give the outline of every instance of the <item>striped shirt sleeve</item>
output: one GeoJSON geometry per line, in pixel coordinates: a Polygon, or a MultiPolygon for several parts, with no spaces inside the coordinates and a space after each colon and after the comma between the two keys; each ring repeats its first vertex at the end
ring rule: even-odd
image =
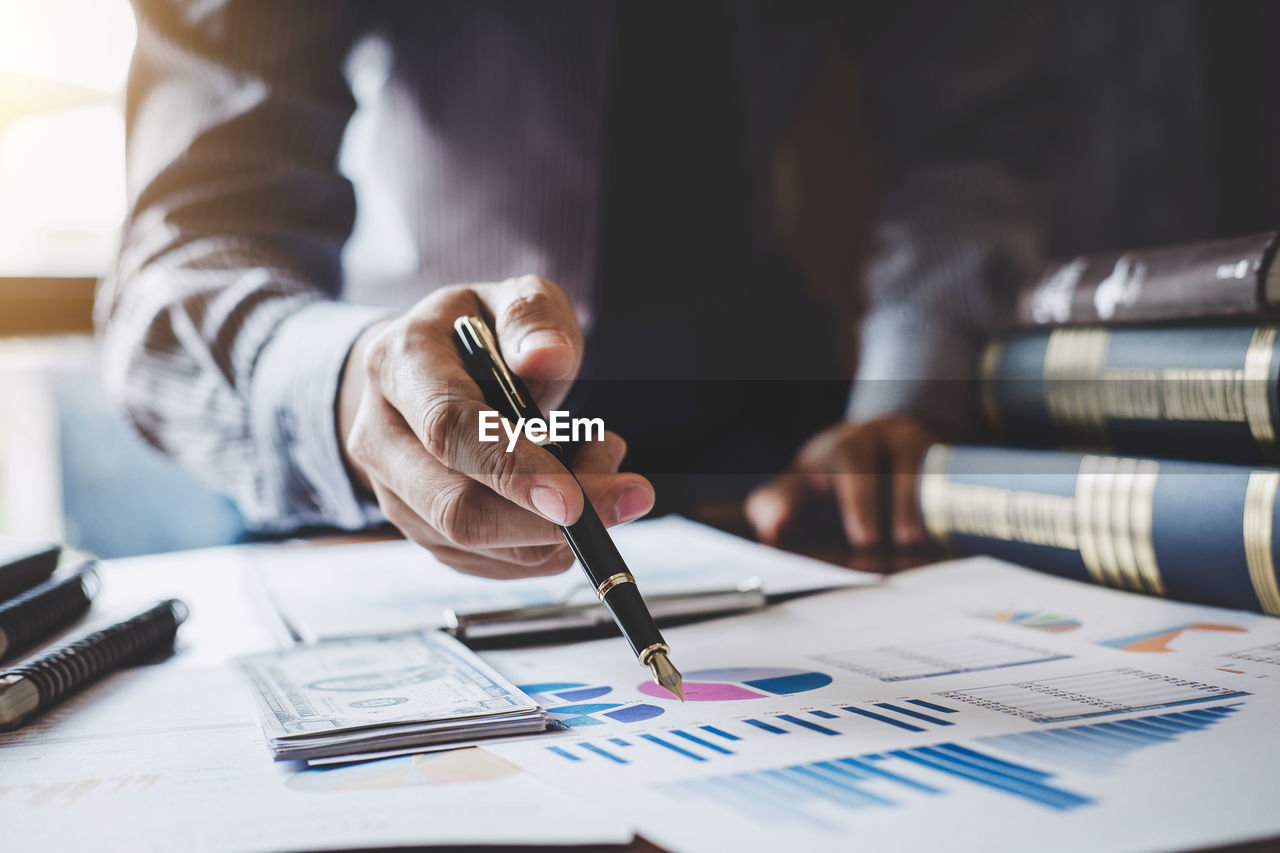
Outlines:
{"type": "Polygon", "coordinates": [[[127,94],[129,211],[117,264],[99,286],[96,317],[103,339],[105,380],[144,438],[237,502],[251,527],[282,531],[313,523],[358,528],[378,518],[376,508],[357,497],[343,467],[335,426],[335,393],[346,353],[357,335],[384,312],[340,301],[340,251],[354,224],[354,191],[337,169],[338,146],[355,105],[343,75],[343,63],[361,26],[355,6],[324,0],[232,0],[192,3],[175,0],[135,0],[138,40],[127,94]]]}

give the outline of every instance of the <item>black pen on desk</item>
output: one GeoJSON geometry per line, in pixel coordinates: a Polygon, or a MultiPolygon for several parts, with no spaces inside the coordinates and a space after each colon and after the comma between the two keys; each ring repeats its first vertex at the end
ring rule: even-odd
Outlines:
{"type": "Polygon", "coordinates": [[[8,670],[0,671],[0,730],[15,729],[67,697],[112,671],[141,662],[167,648],[171,648],[179,625],[185,620],[188,610],[183,602],[171,599],[160,603],[139,615],[96,632],[56,650],[8,670]]]}
{"type": "Polygon", "coordinates": [[[66,577],[54,577],[0,604],[0,661],[9,658],[71,624],[88,610],[101,585],[91,560],[85,560],[66,577]]]}
{"type": "MultiPolygon", "coordinates": [[[[622,633],[632,647],[640,663],[650,669],[655,681],[683,702],[682,677],[670,660],[670,648],[661,635],[630,571],[583,490],[583,512],[575,524],[561,527],[563,535],[602,602],[609,610],[622,633]]],[[[520,378],[510,371],[502,357],[496,341],[486,322],[479,316],[461,316],[454,323],[457,342],[467,370],[480,387],[488,404],[512,423],[542,416],[520,378]]],[[[548,440],[541,445],[558,459],[571,475],[561,446],[548,440]]]]}

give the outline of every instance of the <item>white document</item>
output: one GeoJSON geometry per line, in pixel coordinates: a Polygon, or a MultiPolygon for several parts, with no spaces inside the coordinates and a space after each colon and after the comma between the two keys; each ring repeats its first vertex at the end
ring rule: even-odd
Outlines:
{"type": "Polygon", "coordinates": [[[486,659],[570,727],[567,733],[493,745],[491,751],[582,796],[627,803],[642,835],[677,851],[984,849],[1117,850],[1202,847],[1280,834],[1273,793],[1280,784],[1280,740],[1273,735],[1278,696],[1263,681],[1221,672],[1191,657],[1136,652],[968,613],[972,605],[951,600],[940,568],[938,595],[923,595],[915,581],[801,599],[761,613],[668,631],[673,661],[683,669],[688,702],[682,705],[650,686],[619,640],[564,647],[486,653],[486,659]]]}
{"type": "Polygon", "coordinates": [[[1028,637],[1050,633],[1131,653],[1136,661],[1178,660],[1202,665],[1219,677],[1256,689],[1269,689],[1271,680],[1280,682],[1280,620],[1249,612],[1179,602],[1084,584],[1032,571],[988,557],[974,557],[903,573],[892,580],[896,588],[940,602],[979,618],[1002,622],[1022,628],[1028,637]]]}
{"type": "Polygon", "coordinates": [[[475,844],[623,844],[633,837],[632,829],[610,812],[596,811],[490,753],[475,748],[323,770],[273,763],[259,733],[248,691],[228,667],[181,667],[163,664],[117,674],[19,732],[0,737],[0,822],[4,827],[2,849],[17,851],[186,851],[204,853],[475,844]]]}
{"type": "MultiPolygon", "coordinates": [[[[303,642],[347,636],[444,626],[446,608],[468,613],[571,601],[595,601],[594,592],[577,565],[557,576],[498,581],[458,573],[433,558],[429,552],[412,542],[395,541],[323,547],[280,546],[252,551],[261,580],[280,615],[303,642]]],[[[748,578],[760,578],[767,595],[879,583],[880,576],[843,568],[751,542],[686,519],[674,516],[624,525],[610,532],[644,594],[650,595],[732,588],[748,578]]]]}

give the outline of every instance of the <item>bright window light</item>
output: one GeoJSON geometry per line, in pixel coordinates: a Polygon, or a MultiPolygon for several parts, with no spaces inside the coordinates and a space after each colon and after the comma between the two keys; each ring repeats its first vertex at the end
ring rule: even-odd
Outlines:
{"type": "Polygon", "coordinates": [[[99,276],[115,251],[126,206],[124,163],[123,90],[137,31],[128,0],[0,0],[0,143],[0,276],[99,276]]]}

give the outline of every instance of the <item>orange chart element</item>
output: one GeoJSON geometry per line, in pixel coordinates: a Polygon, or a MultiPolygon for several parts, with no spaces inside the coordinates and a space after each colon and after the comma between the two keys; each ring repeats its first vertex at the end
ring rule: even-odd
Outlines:
{"type": "Polygon", "coordinates": [[[368,790],[410,786],[445,785],[490,780],[515,775],[521,772],[518,768],[493,754],[476,747],[442,752],[402,756],[347,765],[308,768],[292,774],[286,784],[294,790],[320,792],[368,790]]]}
{"type": "Polygon", "coordinates": [[[1102,642],[1101,645],[1133,652],[1172,652],[1171,643],[1184,633],[1192,631],[1201,631],[1243,633],[1249,629],[1238,625],[1206,622],[1195,622],[1119,638],[1102,642]]]}

